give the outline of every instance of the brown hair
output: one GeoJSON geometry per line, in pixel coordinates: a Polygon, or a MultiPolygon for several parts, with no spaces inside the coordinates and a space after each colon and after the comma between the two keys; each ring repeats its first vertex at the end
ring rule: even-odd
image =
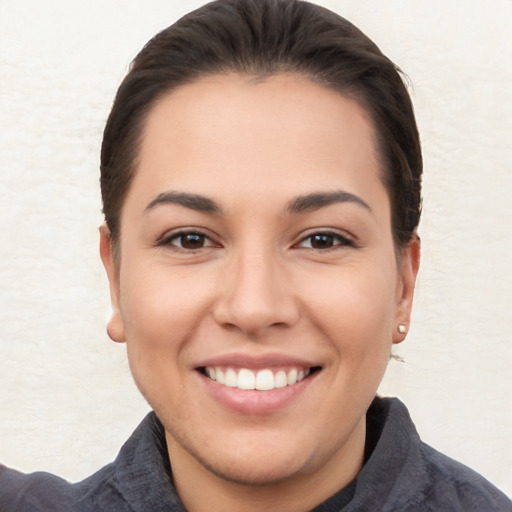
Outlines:
{"type": "Polygon", "coordinates": [[[324,8],[301,0],[216,0],[190,13],[152,38],[133,61],[130,70],[120,86],[105,128],[101,156],[101,185],[104,214],[115,249],[119,238],[121,209],[136,168],[142,129],[145,117],[156,100],[176,87],[194,81],[205,75],[233,72],[263,77],[285,72],[298,73],[359,102],[371,116],[377,136],[377,144],[383,167],[383,180],[391,199],[393,236],[397,247],[404,247],[415,234],[421,211],[421,184],[422,162],[420,142],[411,101],[399,70],[369,38],[347,20],[324,8]]]}

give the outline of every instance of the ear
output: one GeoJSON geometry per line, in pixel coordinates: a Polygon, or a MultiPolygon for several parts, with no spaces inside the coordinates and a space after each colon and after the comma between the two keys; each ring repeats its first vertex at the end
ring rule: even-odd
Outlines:
{"type": "Polygon", "coordinates": [[[413,239],[401,253],[398,270],[397,295],[397,306],[392,340],[394,344],[402,342],[405,338],[409,329],[416,279],[419,267],[421,242],[418,236],[414,235],[413,239]],[[404,325],[404,328],[399,327],[404,325]]]}
{"type": "Polygon", "coordinates": [[[119,302],[120,287],[119,282],[119,268],[114,256],[112,244],[109,230],[105,223],[99,228],[100,236],[100,254],[109,282],[111,302],[112,311],[112,315],[107,324],[107,333],[112,340],[120,343],[125,342],[124,324],[121,313],[119,302]]]}

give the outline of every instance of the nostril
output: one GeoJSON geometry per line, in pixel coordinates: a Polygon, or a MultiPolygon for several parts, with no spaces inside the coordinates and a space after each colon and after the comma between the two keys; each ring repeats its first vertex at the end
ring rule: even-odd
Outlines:
{"type": "Polygon", "coordinates": [[[282,329],[289,328],[297,322],[299,315],[295,305],[279,303],[275,301],[250,301],[248,297],[242,297],[235,301],[227,301],[223,304],[219,304],[214,311],[214,318],[216,322],[224,328],[231,331],[237,330],[249,335],[256,335],[270,328],[277,329],[282,329]]]}
{"type": "Polygon", "coordinates": [[[272,326],[269,327],[284,328],[288,327],[288,324],[285,322],[276,322],[270,325],[272,326]]]}

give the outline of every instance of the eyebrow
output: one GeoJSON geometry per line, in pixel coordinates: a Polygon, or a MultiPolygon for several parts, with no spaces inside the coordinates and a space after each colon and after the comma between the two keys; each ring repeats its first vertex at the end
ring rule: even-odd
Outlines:
{"type": "Polygon", "coordinates": [[[328,192],[318,192],[300,196],[290,202],[287,207],[287,211],[291,214],[317,210],[326,206],[338,203],[354,203],[359,205],[372,212],[370,206],[362,199],[356,195],[345,191],[339,190],[340,191],[328,192]]]}
{"type": "Polygon", "coordinates": [[[219,214],[223,211],[216,202],[209,198],[198,194],[193,194],[184,192],[180,192],[168,191],[170,192],[161,193],[146,206],[145,211],[146,212],[153,209],[159,205],[166,204],[177,204],[200,212],[212,214],[219,214]]]}
{"type": "MultiPolygon", "coordinates": [[[[340,190],[333,192],[318,192],[299,196],[291,201],[287,207],[287,211],[291,214],[301,213],[309,211],[313,211],[332,204],[349,202],[357,204],[372,212],[371,208],[365,201],[355,194],[340,190]]],[[[166,204],[176,204],[201,212],[211,214],[222,214],[222,208],[213,200],[205,196],[183,192],[168,191],[160,194],[146,206],[145,212],[153,209],[159,205],[166,204]]]]}

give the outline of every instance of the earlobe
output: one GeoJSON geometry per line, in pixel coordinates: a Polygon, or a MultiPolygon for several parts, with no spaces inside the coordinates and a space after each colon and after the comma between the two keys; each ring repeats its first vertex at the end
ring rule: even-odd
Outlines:
{"type": "Polygon", "coordinates": [[[110,320],[107,323],[107,335],[114,341],[120,343],[125,342],[124,324],[120,310],[119,299],[120,288],[119,285],[119,270],[118,265],[115,259],[110,236],[110,232],[106,224],[100,225],[100,254],[109,282],[112,312],[110,320]]]}
{"type": "Polygon", "coordinates": [[[418,236],[414,235],[413,239],[402,252],[399,267],[399,284],[397,292],[397,306],[395,322],[392,339],[395,344],[402,342],[406,337],[409,327],[414,294],[417,274],[419,269],[421,243],[418,236]]]}

